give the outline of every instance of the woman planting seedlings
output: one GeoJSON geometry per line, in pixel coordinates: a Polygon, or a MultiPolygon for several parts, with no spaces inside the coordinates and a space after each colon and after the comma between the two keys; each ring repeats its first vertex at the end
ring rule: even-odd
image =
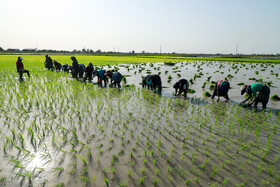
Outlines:
{"type": "Polygon", "coordinates": [[[93,65],[90,61],[89,65],[85,68],[85,72],[84,83],[88,78],[89,82],[91,82],[94,69],[93,65]]]}
{"type": "Polygon", "coordinates": [[[106,71],[108,72],[104,74],[109,77],[110,77],[111,81],[111,85],[115,87],[118,85],[118,89],[119,88],[121,87],[120,82],[122,81],[123,77],[121,73],[117,72],[106,71]]]}
{"type": "Polygon", "coordinates": [[[60,63],[55,60],[54,59],[54,63],[56,71],[60,71],[62,67],[61,64],[62,63],[60,63]]]}
{"type": "Polygon", "coordinates": [[[72,67],[71,71],[73,78],[74,78],[78,79],[78,75],[79,69],[78,61],[77,61],[76,57],[72,57],[74,56],[70,57],[72,61],[72,67]]]}
{"type": "Polygon", "coordinates": [[[154,75],[147,75],[142,78],[142,86],[143,88],[147,87],[149,89],[156,90],[157,87],[158,89],[158,93],[161,93],[162,89],[162,84],[160,76],[156,74],[152,74],[154,75]]]}
{"type": "Polygon", "coordinates": [[[22,57],[18,57],[18,59],[16,63],[17,71],[18,72],[20,76],[20,80],[22,80],[22,77],[23,73],[27,73],[28,77],[30,77],[29,71],[24,69],[24,66],[22,62],[23,58],[22,57]]]}
{"type": "Polygon", "coordinates": [[[142,79],[142,88],[148,87],[146,88],[150,89],[151,87],[152,79],[151,81],[150,76],[152,75],[145,75],[142,79]]]}
{"type": "Polygon", "coordinates": [[[64,64],[63,66],[62,64],[61,70],[64,72],[68,72],[69,73],[68,65],[69,66],[68,64],[64,64]]]}
{"type": "Polygon", "coordinates": [[[102,81],[103,79],[104,83],[105,88],[107,84],[107,76],[105,75],[106,71],[107,70],[99,69],[97,72],[98,82],[98,86],[102,86],[102,81]]]}
{"type": "Polygon", "coordinates": [[[45,61],[44,65],[45,63],[45,68],[48,70],[53,70],[54,69],[53,65],[53,61],[50,56],[46,55],[45,57],[45,61]]]}
{"type": "Polygon", "coordinates": [[[189,88],[189,84],[188,80],[185,79],[181,79],[173,85],[173,87],[175,90],[175,97],[176,95],[179,96],[183,91],[184,93],[184,97],[187,97],[187,93],[189,88]],[[179,90],[179,92],[177,91],[179,90]],[[178,92],[178,95],[177,93],[178,92]]]}
{"type": "Polygon", "coordinates": [[[79,69],[79,73],[77,74],[79,74],[79,78],[83,78],[83,75],[85,71],[85,65],[81,63],[78,64],[79,69]]]}
{"type": "Polygon", "coordinates": [[[258,102],[262,102],[263,109],[264,108],[266,108],[266,106],[269,100],[270,90],[270,88],[264,83],[254,83],[250,85],[243,85],[241,88],[241,95],[242,95],[246,92],[249,96],[247,99],[240,103],[244,103],[247,101],[252,98],[252,93],[254,97],[254,98],[252,102],[248,104],[250,106],[254,104],[254,106],[257,106],[258,104],[258,102]]]}
{"type": "Polygon", "coordinates": [[[228,91],[230,87],[230,82],[229,84],[228,80],[218,80],[215,84],[215,85],[212,97],[211,97],[213,100],[216,95],[218,96],[218,102],[220,98],[220,96],[221,96],[225,97],[227,101],[228,99],[229,101],[228,92],[228,91]]]}

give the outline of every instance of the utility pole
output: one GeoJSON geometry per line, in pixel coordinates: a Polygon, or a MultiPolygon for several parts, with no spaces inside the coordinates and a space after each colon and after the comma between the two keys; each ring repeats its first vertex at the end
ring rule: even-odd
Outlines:
{"type": "Polygon", "coordinates": [[[236,50],[236,56],[238,52],[238,45],[237,43],[236,50]]]}
{"type": "Polygon", "coordinates": [[[162,49],[160,44],[160,55],[162,53],[162,49]]]}

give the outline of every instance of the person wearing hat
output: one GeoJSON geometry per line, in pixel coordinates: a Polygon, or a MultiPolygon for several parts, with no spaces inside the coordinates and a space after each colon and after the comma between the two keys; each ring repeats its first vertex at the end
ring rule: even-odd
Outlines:
{"type": "Polygon", "coordinates": [[[20,79],[22,79],[23,73],[27,73],[28,77],[30,77],[30,75],[29,71],[24,69],[24,66],[22,60],[24,59],[22,57],[18,57],[18,59],[16,63],[17,71],[19,73],[20,77],[20,79]]]}
{"type": "Polygon", "coordinates": [[[258,102],[262,102],[262,107],[265,108],[269,100],[270,90],[270,88],[264,83],[254,83],[250,85],[243,85],[241,88],[241,94],[242,96],[245,92],[246,93],[250,96],[248,98],[241,102],[242,103],[244,103],[253,97],[252,96],[252,94],[254,98],[252,102],[248,104],[250,105],[249,106],[254,104],[254,106],[257,106],[258,104],[258,102]]]}
{"type": "Polygon", "coordinates": [[[89,65],[85,68],[85,72],[84,83],[88,78],[89,82],[91,82],[94,69],[93,65],[90,61],[89,65]]]}
{"type": "Polygon", "coordinates": [[[175,90],[175,96],[179,96],[183,91],[184,93],[184,97],[187,97],[187,92],[189,88],[189,84],[188,80],[184,79],[181,79],[173,85],[173,87],[175,90]],[[178,95],[177,93],[178,91],[178,95]]]}
{"type": "Polygon", "coordinates": [[[120,72],[116,72],[108,71],[104,74],[109,77],[110,77],[111,81],[111,86],[112,84],[115,88],[118,84],[118,88],[119,88],[121,87],[120,82],[122,81],[123,77],[123,76],[120,72]]]}
{"type": "Polygon", "coordinates": [[[228,80],[218,80],[215,85],[213,93],[211,98],[214,99],[214,98],[217,94],[218,98],[218,102],[220,98],[220,96],[226,97],[224,98],[227,100],[229,100],[228,93],[230,86],[230,82],[229,84],[228,80]]]}

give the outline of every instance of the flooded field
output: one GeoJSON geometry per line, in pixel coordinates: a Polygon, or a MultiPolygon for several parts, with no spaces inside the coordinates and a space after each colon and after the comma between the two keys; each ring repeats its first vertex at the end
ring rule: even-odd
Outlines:
{"type": "MultiPolygon", "coordinates": [[[[133,64],[129,65],[119,65],[118,67],[120,72],[125,75],[130,75],[127,78],[127,84],[134,84],[138,87],[141,87],[142,76],[149,74],[160,74],[164,88],[162,94],[165,96],[170,97],[174,94],[173,84],[183,77],[188,80],[193,79],[193,84],[190,83],[190,88],[196,91],[193,93],[189,94],[189,97],[202,98],[208,101],[209,99],[204,97],[203,93],[208,90],[212,95],[212,91],[210,88],[211,84],[215,84],[216,81],[227,78],[229,80],[231,88],[229,91],[229,96],[232,104],[236,104],[245,100],[244,96],[241,96],[240,91],[241,83],[247,84],[251,84],[255,82],[269,83],[271,91],[271,96],[280,93],[280,75],[280,64],[260,64],[238,63],[203,62],[197,61],[194,62],[178,62],[171,66],[160,63],[141,64],[137,65],[133,64]],[[167,79],[170,75],[172,79],[167,79]]],[[[268,104],[268,108],[276,109],[280,109],[280,102],[276,101],[270,100],[268,104]]],[[[103,67],[107,70],[111,68],[103,67]]]]}
{"type": "Polygon", "coordinates": [[[105,65],[104,69],[118,68],[121,73],[126,76],[127,84],[136,86],[124,87],[120,89],[108,88],[101,88],[94,84],[87,84],[71,79],[67,73],[46,71],[35,67],[31,73],[31,78],[26,78],[21,82],[11,74],[5,74],[1,82],[0,113],[0,186],[150,186],[154,185],[163,186],[227,186],[244,185],[248,186],[271,185],[279,186],[280,176],[279,148],[280,140],[280,130],[279,101],[270,100],[266,110],[239,107],[238,103],[245,99],[240,94],[240,83],[251,84],[257,80],[263,82],[270,82],[271,94],[279,94],[280,81],[278,76],[280,65],[204,62],[180,62],[171,67],[162,63],[121,65],[109,67],[105,65]],[[216,81],[227,77],[232,87],[229,92],[230,102],[218,101],[203,97],[203,93],[210,90],[211,81],[216,81]],[[164,87],[161,96],[141,87],[142,76],[148,73],[160,74],[164,87]],[[193,79],[194,84],[190,84],[190,88],[195,90],[195,93],[189,93],[187,99],[173,96],[173,84],[181,78],[193,79]],[[169,74],[173,78],[168,82],[169,74]],[[205,82],[205,88],[201,88],[205,82]]]}

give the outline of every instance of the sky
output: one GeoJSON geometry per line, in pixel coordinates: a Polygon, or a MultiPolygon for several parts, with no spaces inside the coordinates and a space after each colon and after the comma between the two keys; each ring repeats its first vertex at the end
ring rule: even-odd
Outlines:
{"type": "Polygon", "coordinates": [[[0,48],[16,48],[20,49],[29,48],[64,50],[80,50],[84,48],[88,49],[105,51],[126,52],[132,51],[139,52],[157,52],[168,53],[174,52],[179,53],[209,53],[214,54],[218,53],[225,54],[233,53],[250,54],[254,53],[261,54],[273,54],[280,53],[280,0],[156,0],[0,0],[0,48]]]}

